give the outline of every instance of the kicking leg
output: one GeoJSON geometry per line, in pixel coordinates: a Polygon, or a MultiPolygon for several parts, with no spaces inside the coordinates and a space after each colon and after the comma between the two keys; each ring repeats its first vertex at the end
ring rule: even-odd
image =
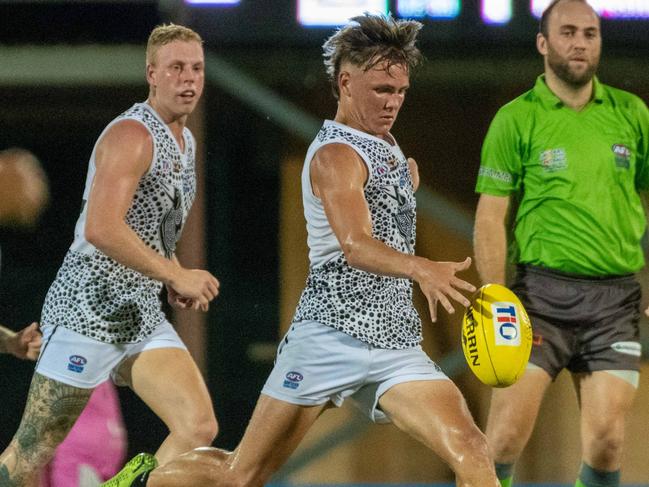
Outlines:
{"type": "Polygon", "coordinates": [[[27,400],[26,408],[17,432],[8,447],[0,456],[0,487],[16,487],[25,485],[32,481],[46,463],[50,461],[56,448],[64,439],[81,413],[92,393],[92,389],[83,389],[67,385],[36,373],[33,377],[27,400]]]}
{"type": "Polygon", "coordinates": [[[493,463],[489,453],[486,439],[475,424],[460,392],[450,380],[423,380],[397,384],[386,391],[379,400],[379,405],[397,427],[423,443],[449,464],[456,474],[458,486],[465,487],[499,487],[494,470],[493,463]]]}
{"type": "Polygon", "coordinates": [[[199,449],[181,457],[156,470],[151,474],[147,487],[183,487],[189,485],[196,487],[260,487],[283,465],[295,449],[317,417],[324,411],[326,405],[312,406],[300,406],[281,401],[262,394],[241,442],[235,451],[231,454],[215,449],[199,449]]]}

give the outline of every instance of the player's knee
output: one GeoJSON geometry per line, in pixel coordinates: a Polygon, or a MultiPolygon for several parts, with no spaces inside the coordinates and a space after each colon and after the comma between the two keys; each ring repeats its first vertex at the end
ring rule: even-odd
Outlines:
{"type": "Polygon", "coordinates": [[[451,459],[450,465],[456,475],[459,484],[466,485],[494,485],[487,480],[490,476],[495,482],[495,470],[493,458],[490,455],[489,447],[486,438],[479,429],[476,427],[471,430],[463,433],[464,440],[461,445],[454,445],[458,447],[451,459]]]}
{"type": "Polygon", "coordinates": [[[519,431],[507,424],[503,424],[489,429],[488,438],[488,444],[491,452],[497,461],[504,461],[511,464],[520,454],[524,446],[524,440],[519,431]]]}
{"type": "Polygon", "coordinates": [[[203,418],[202,421],[194,426],[194,430],[193,435],[197,440],[198,446],[203,446],[210,445],[216,437],[218,433],[218,424],[216,419],[213,414],[211,416],[203,418]]]}
{"type": "Polygon", "coordinates": [[[486,437],[476,426],[468,431],[463,431],[458,440],[457,445],[453,445],[453,449],[456,453],[452,459],[454,469],[458,474],[469,469],[471,470],[478,469],[492,468],[493,462],[486,437]]]}
{"type": "Polygon", "coordinates": [[[622,451],[624,438],[623,431],[605,424],[601,423],[595,427],[591,427],[590,433],[586,435],[586,440],[585,451],[590,453],[590,457],[589,461],[593,467],[602,469],[609,470],[612,465],[615,466],[619,461],[622,451]]]}
{"type": "Polygon", "coordinates": [[[215,438],[218,433],[218,424],[214,414],[201,413],[187,415],[181,423],[176,425],[176,429],[175,434],[180,436],[185,439],[190,448],[209,446],[215,438]]]}
{"type": "Polygon", "coordinates": [[[473,460],[477,460],[484,461],[490,464],[492,460],[490,456],[490,452],[486,436],[475,427],[472,433],[467,439],[467,447],[473,460]]]}

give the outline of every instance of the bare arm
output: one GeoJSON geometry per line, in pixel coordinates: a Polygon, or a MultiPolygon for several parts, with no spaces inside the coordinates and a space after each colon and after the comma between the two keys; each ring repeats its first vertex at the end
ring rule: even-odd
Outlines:
{"type": "MultiPolygon", "coordinates": [[[[646,190],[639,193],[641,201],[642,202],[646,218],[649,217],[649,195],[646,190]]],[[[649,254],[649,249],[643,246],[644,255],[645,253],[645,260],[649,254]]],[[[645,316],[649,317],[649,306],[644,310],[645,316]]]]}
{"type": "Polygon", "coordinates": [[[483,283],[495,283],[504,285],[506,280],[507,231],[506,222],[511,198],[507,196],[497,196],[482,194],[479,200],[476,212],[474,235],[474,246],[477,270],[483,283]]]}
{"type": "Polygon", "coordinates": [[[341,144],[330,144],[319,150],[311,163],[311,178],[314,194],[322,200],[326,215],[350,266],[372,273],[388,276],[413,279],[419,284],[428,301],[432,320],[436,321],[436,310],[438,301],[450,314],[455,311],[448,298],[450,298],[467,307],[469,302],[456,288],[471,291],[475,289],[472,285],[456,277],[455,273],[467,269],[470,265],[470,257],[463,262],[436,262],[420,257],[399,252],[372,237],[372,226],[371,217],[363,189],[367,176],[367,169],[357,153],[349,147],[341,144]]]}
{"type": "Polygon", "coordinates": [[[96,170],[89,196],[85,235],[87,240],[100,250],[118,262],[147,276],[162,282],[170,286],[183,296],[195,299],[199,305],[206,306],[217,294],[218,286],[215,278],[205,271],[185,269],[148,247],[126,223],[125,218],[140,180],[150,166],[153,152],[153,144],[150,134],[143,125],[134,121],[123,121],[113,126],[104,136],[97,147],[96,160],[96,170]]]}
{"type": "Polygon", "coordinates": [[[11,339],[15,336],[15,332],[3,326],[0,326],[0,353],[9,353],[9,343],[11,339]]]}

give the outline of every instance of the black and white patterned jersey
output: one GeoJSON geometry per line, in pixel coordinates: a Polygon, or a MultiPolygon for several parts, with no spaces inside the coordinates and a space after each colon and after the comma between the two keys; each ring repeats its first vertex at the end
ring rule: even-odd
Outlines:
{"type": "MultiPolygon", "coordinates": [[[[75,227],[75,238],[46,297],[41,320],[44,325],[60,325],[94,339],[111,343],[135,343],[144,339],[165,319],[159,296],[163,284],[132,269],[125,267],[103,253],[85,239],[87,208],[86,204],[94,177],[97,143],[90,158],[81,214],[75,227]]],[[[111,122],[99,138],[115,123],[125,120],[134,120],[143,124],[149,131],[153,139],[153,156],[149,171],[140,179],[125,221],[146,245],[168,258],[172,256],[195,196],[196,189],[195,166],[195,141],[187,127],[183,131],[184,153],[168,127],[150,105],[139,102],[111,122]]]]}
{"type": "Polygon", "coordinates": [[[335,143],[349,145],[359,154],[367,166],[369,175],[364,190],[371,215],[373,237],[398,251],[409,254],[414,254],[416,226],[416,206],[412,180],[407,160],[396,143],[392,145],[386,141],[336,122],[327,120],[308,149],[302,173],[302,188],[304,209],[307,226],[310,266],[309,275],[293,321],[314,320],[335,328],[356,338],[380,348],[401,349],[416,346],[421,340],[421,322],[412,302],[412,282],[408,279],[396,278],[369,273],[349,266],[328,221],[321,201],[311,191],[310,164],[317,150],[327,144],[335,143]]]}

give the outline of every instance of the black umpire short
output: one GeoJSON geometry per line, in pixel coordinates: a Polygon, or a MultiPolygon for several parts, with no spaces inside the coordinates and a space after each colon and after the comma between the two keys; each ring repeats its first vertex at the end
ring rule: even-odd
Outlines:
{"type": "Polygon", "coordinates": [[[641,288],[633,275],[598,277],[575,276],[540,267],[528,265],[518,265],[514,284],[510,287],[518,296],[528,312],[533,327],[534,341],[529,362],[547,371],[554,380],[563,367],[574,373],[585,373],[602,370],[639,370],[641,351],[639,331],[641,288]]]}

